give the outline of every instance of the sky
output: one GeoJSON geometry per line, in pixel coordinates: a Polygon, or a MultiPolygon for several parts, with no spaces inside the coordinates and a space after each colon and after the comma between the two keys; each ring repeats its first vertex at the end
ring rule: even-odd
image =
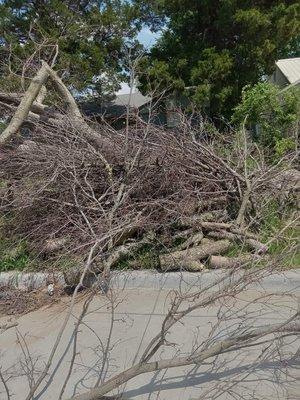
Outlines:
{"type": "MultiPolygon", "coordinates": [[[[155,33],[151,32],[149,28],[145,27],[140,32],[137,37],[138,39],[147,49],[152,47],[153,46],[160,35],[160,33],[155,33]]],[[[123,82],[120,89],[116,94],[126,94],[130,93],[130,88],[127,83],[123,82]]],[[[135,88],[133,88],[133,92],[135,92],[138,90],[135,88]]]]}
{"type": "Polygon", "coordinates": [[[137,37],[140,42],[147,48],[149,48],[153,46],[158,38],[160,37],[161,33],[159,32],[154,33],[150,31],[150,30],[147,26],[140,31],[140,32],[137,37]]]}

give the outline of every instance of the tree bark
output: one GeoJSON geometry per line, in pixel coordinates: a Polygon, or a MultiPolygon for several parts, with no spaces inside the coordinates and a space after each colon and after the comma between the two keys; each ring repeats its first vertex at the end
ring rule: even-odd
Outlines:
{"type": "Polygon", "coordinates": [[[215,242],[204,244],[181,251],[177,251],[159,256],[161,269],[165,271],[175,269],[181,268],[194,270],[199,268],[203,270],[203,264],[199,263],[199,261],[213,254],[220,254],[227,251],[230,248],[231,244],[229,240],[221,240],[215,242]]]}
{"type": "Polygon", "coordinates": [[[41,88],[45,83],[48,77],[48,73],[46,67],[42,66],[39,70],[36,75],[32,80],[30,85],[20,103],[8,126],[2,133],[0,136],[0,145],[4,145],[17,133],[25,119],[27,118],[31,108],[35,100],[39,93],[41,88]]]}
{"type": "Polygon", "coordinates": [[[181,244],[176,248],[179,250],[184,250],[193,246],[197,245],[201,242],[203,238],[203,234],[202,232],[198,232],[188,238],[181,244]]]}
{"type": "Polygon", "coordinates": [[[242,255],[239,257],[231,257],[233,258],[214,255],[212,255],[209,259],[209,266],[212,268],[235,268],[247,263],[250,262],[256,259],[251,255],[242,255]]]}
{"type": "Polygon", "coordinates": [[[244,243],[259,254],[265,254],[268,250],[267,246],[255,239],[251,238],[244,237],[243,235],[225,231],[217,231],[215,232],[213,231],[208,233],[208,236],[212,238],[219,239],[227,239],[233,242],[244,243]]]}

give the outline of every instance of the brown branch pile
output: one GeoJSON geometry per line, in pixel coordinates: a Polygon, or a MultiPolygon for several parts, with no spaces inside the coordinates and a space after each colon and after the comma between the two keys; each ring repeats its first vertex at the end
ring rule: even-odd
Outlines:
{"type": "MultiPolygon", "coordinates": [[[[109,269],[117,265],[120,260],[137,249],[150,243],[160,249],[156,266],[165,270],[179,268],[194,270],[203,268],[203,263],[209,260],[212,267],[230,267],[251,261],[268,250],[256,235],[259,205],[264,196],[270,180],[276,173],[276,169],[265,169],[260,166],[250,178],[240,161],[228,161],[219,155],[221,150],[213,144],[195,140],[189,129],[179,129],[173,132],[138,121],[123,132],[117,132],[104,125],[92,127],[83,120],[74,100],[54,71],[44,66],[58,86],[58,91],[68,104],[67,113],[52,111],[56,117],[46,121],[39,117],[38,110],[42,115],[46,107],[34,103],[35,96],[31,97],[31,111],[27,116],[32,123],[30,140],[15,139],[1,148],[1,180],[5,183],[2,187],[1,212],[11,218],[8,227],[13,234],[28,240],[40,254],[53,253],[57,255],[69,253],[81,256],[96,242],[99,249],[95,262],[96,270],[109,269]],[[246,256],[230,259],[218,256],[228,251],[235,241],[251,251],[246,256]],[[246,228],[246,222],[251,229],[246,228]]],[[[20,125],[16,111],[12,120],[20,125]]],[[[15,129],[6,129],[11,137],[15,129]]],[[[13,95],[10,105],[18,102],[13,95]]]]}

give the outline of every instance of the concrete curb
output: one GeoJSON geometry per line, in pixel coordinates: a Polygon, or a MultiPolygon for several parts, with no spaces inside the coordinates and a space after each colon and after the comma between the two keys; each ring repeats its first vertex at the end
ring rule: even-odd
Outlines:
{"type": "Polygon", "coordinates": [[[1,287],[5,286],[16,289],[28,291],[47,287],[49,283],[55,282],[60,285],[66,285],[62,274],[58,274],[38,272],[26,273],[18,271],[12,271],[8,272],[4,272],[0,273],[0,291],[1,287]]]}
{"type": "MultiPolygon", "coordinates": [[[[205,271],[197,273],[189,272],[175,272],[161,273],[156,271],[148,270],[146,271],[113,271],[111,278],[111,287],[119,289],[149,289],[158,290],[167,289],[184,289],[188,287],[208,285],[225,274],[225,270],[205,271]]],[[[65,286],[63,274],[59,273],[23,273],[18,271],[0,272],[0,286],[7,286],[23,290],[30,290],[46,288],[48,284],[54,282],[59,285],[65,286]]],[[[300,290],[300,269],[273,274],[263,279],[258,285],[263,289],[286,291],[291,291],[300,290]]],[[[252,286],[257,287],[258,283],[252,286]]]]}

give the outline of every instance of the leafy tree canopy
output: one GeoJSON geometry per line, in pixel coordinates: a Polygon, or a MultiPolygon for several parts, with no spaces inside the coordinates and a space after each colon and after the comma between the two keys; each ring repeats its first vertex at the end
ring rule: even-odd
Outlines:
{"type": "Polygon", "coordinates": [[[80,0],[32,0],[28,1],[18,0],[4,0],[0,5],[0,72],[2,79],[1,85],[11,85],[10,89],[17,88],[21,81],[16,76],[25,75],[29,72],[27,68],[38,65],[41,58],[51,63],[58,44],[59,51],[56,63],[56,68],[63,76],[65,82],[71,87],[79,91],[88,88],[99,93],[113,91],[117,85],[117,78],[124,70],[123,62],[128,48],[132,51],[140,46],[135,38],[137,31],[141,29],[142,20],[137,6],[126,0],[100,0],[96,1],[80,0]]]}
{"type": "Polygon", "coordinates": [[[142,5],[144,12],[148,14],[149,22],[153,29],[157,29],[160,17],[160,25],[163,29],[161,38],[153,48],[148,59],[149,71],[156,80],[158,72],[157,63],[167,78],[167,84],[173,79],[177,88],[180,80],[181,86],[195,86],[194,100],[201,105],[209,103],[209,111],[211,115],[221,114],[229,116],[233,107],[237,104],[240,99],[242,88],[248,84],[253,84],[263,77],[272,72],[276,60],[281,58],[299,56],[300,52],[300,3],[295,0],[286,1],[276,0],[247,0],[243,1],[233,0],[136,0],[136,4],[142,5]]]}
{"type": "Polygon", "coordinates": [[[296,148],[297,133],[300,115],[300,89],[296,87],[291,87],[281,90],[279,87],[267,82],[260,82],[253,86],[246,86],[242,92],[242,100],[234,110],[232,118],[232,122],[239,124],[245,124],[246,128],[255,127],[258,131],[255,136],[256,140],[267,149],[269,149],[270,154],[278,157],[282,157],[286,151],[296,148]]]}

